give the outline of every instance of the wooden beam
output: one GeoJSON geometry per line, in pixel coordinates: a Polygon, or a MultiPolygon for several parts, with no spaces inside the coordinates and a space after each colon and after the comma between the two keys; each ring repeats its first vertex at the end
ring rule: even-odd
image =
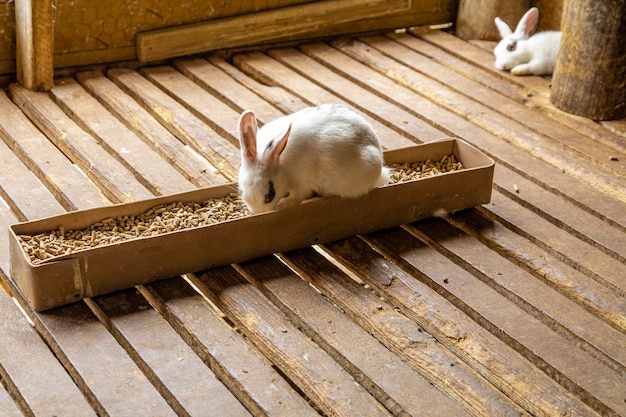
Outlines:
{"type": "Polygon", "coordinates": [[[390,14],[410,10],[411,0],[340,0],[338,1],[321,1],[275,9],[199,23],[141,33],[137,33],[137,57],[143,62],[156,60],[226,48],[294,39],[327,25],[344,23],[369,18],[376,18],[390,14]]]}
{"type": "Polygon", "coordinates": [[[16,28],[16,65],[18,82],[30,90],[45,91],[53,88],[54,68],[53,59],[54,51],[52,15],[52,2],[48,0],[21,0],[15,2],[16,28]]]}

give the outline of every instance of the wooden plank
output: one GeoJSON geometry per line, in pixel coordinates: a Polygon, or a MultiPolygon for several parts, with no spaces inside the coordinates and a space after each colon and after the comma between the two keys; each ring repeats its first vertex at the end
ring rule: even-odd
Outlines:
{"type": "MultiPolygon", "coordinates": [[[[0,388],[0,404],[3,415],[17,415],[17,407],[26,415],[95,415],[91,407],[57,359],[24,316],[7,292],[0,288],[0,331],[2,338],[0,345],[0,378],[4,388],[0,388]],[[13,400],[7,397],[5,389],[9,392],[13,400]]],[[[9,280],[10,269],[8,259],[8,234],[4,233],[0,235],[0,253],[5,254],[0,259],[0,278],[5,288],[14,288],[9,280]]],[[[0,204],[0,227],[5,230],[18,220],[5,205],[0,204]]]]}
{"type": "MultiPolygon", "coordinates": [[[[144,73],[149,79],[145,78],[136,72],[127,70],[109,70],[109,77],[128,94],[135,98],[139,103],[182,141],[203,156],[225,176],[231,181],[236,178],[239,165],[239,152],[237,147],[231,142],[223,138],[222,130],[209,126],[189,110],[186,102],[175,95],[171,97],[159,88],[166,79],[172,88],[168,91],[189,91],[188,87],[191,83],[197,92],[203,92],[199,87],[183,77],[171,67],[145,68],[144,73]],[[220,131],[219,135],[216,130],[220,131]]],[[[214,115],[214,119],[231,121],[237,114],[221,102],[220,104],[209,108],[214,115]]],[[[219,122],[218,126],[223,127],[219,122]]]]}
{"type": "Polygon", "coordinates": [[[60,110],[47,94],[32,92],[20,86],[13,84],[9,90],[12,98],[16,103],[54,143],[80,167],[90,179],[101,186],[108,198],[116,202],[129,201],[138,198],[147,198],[153,195],[136,180],[130,171],[101,147],[95,140],[81,129],[64,113],[60,110]]]}
{"type": "MultiPolygon", "coordinates": [[[[612,369],[597,359],[578,348],[578,342],[552,331],[550,323],[543,323],[535,317],[527,316],[525,311],[501,295],[497,288],[491,288],[488,282],[483,282],[461,267],[465,265],[454,265],[442,254],[414,240],[405,232],[376,233],[374,240],[384,246],[386,256],[407,262],[402,268],[414,277],[421,272],[428,285],[447,298],[460,309],[525,357],[536,366],[600,413],[617,412],[622,407],[623,397],[623,387],[626,383],[626,379],[622,376],[623,366],[618,370],[612,369]]],[[[418,237],[433,245],[438,244],[422,233],[414,233],[418,237]]],[[[459,240],[458,233],[451,232],[452,236],[446,235],[444,239],[450,241],[459,240]]],[[[626,339],[622,337],[618,344],[623,345],[626,339]]]]}
{"type": "MultiPolygon", "coordinates": [[[[429,381],[437,389],[463,406],[474,415],[525,415],[526,412],[439,343],[434,338],[383,298],[375,294],[368,288],[350,277],[337,266],[313,249],[306,249],[280,255],[284,260],[319,291],[353,320],[429,381]]],[[[430,407],[435,407],[437,397],[431,394],[426,394],[430,407]]],[[[450,415],[444,412],[438,412],[433,409],[429,413],[417,415],[450,415]]]]}
{"type": "Polygon", "coordinates": [[[505,72],[495,70],[493,63],[493,53],[461,40],[450,34],[441,31],[419,30],[411,30],[410,32],[446,51],[486,70],[496,74],[495,77],[529,89],[528,94],[539,103],[540,108],[543,112],[560,121],[591,136],[596,140],[611,146],[618,151],[618,156],[626,150],[626,143],[623,138],[626,129],[612,129],[613,124],[619,125],[620,121],[610,121],[597,123],[593,120],[573,115],[558,109],[553,105],[550,99],[550,90],[549,79],[533,76],[518,77],[505,72]]]}
{"type": "Polygon", "coordinates": [[[54,47],[53,6],[48,0],[26,0],[15,3],[16,55],[16,64],[18,81],[28,89],[40,91],[48,90],[54,86],[54,73],[53,61],[54,47]]]}
{"type": "MultiPolygon", "coordinates": [[[[88,206],[92,207],[110,204],[101,191],[77,169],[67,157],[37,129],[7,96],[3,91],[0,95],[0,106],[3,110],[0,114],[0,135],[11,149],[38,178],[63,206],[67,210],[75,210],[81,203],[86,201],[88,206]]],[[[36,219],[37,215],[33,214],[26,217],[36,219]]],[[[46,211],[46,213],[55,214],[54,210],[46,211]]],[[[43,193],[41,199],[45,198],[43,193]]]]}
{"type": "MultiPolygon", "coordinates": [[[[248,73],[253,77],[272,85],[279,85],[296,95],[316,105],[324,103],[337,103],[347,105],[356,109],[367,119],[377,133],[384,148],[391,149],[409,146],[416,141],[426,141],[430,139],[444,137],[444,133],[427,125],[414,116],[399,112],[389,112],[381,98],[338,77],[332,72],[311,60],[302,66],[307,66],[306,70],[298,68],[297,72],[293,69],[261,53],[250,53],[233,56],[233,60],[242,70],[248,73]],[[317,84],[306,78],[310,74],[315,74],[319,78],[326,80],[321,84],[317,84]],[[336,83],[345,83],[347,93],[336,87],[336,83]]],[[[286,57],[298,52],[289,50],[272,50],[270,55],[285,62],[286,57]]]]}
{"type": "MultiPolygon", "coordinates": [[[[359,38],[366,44],[354,43],[349,46],[360,56],[369,56],[378,58],[378,54],[372,54],[371,49],[364,53],[364,48],[373,47],[407,67],[401,69],[395,68],[394,77],[401,77],[406,80],[413,79],[416,84],[423,84],[426,78],[433,78],[431,74],[437,74],[437,80],[443,80],[446,86],[491,109],[490,122],[485,123],[486,127],[496,124],[495,119],[500,116],[511,119],[509,129],[514,131],[519,139],[531,140],[534,131],[546,152],[565,151],[579,158],[584,158],[596,165],[623,178],[626,168],[619,170],[618,165],[609,163],[612,150],[601,143],[590,141],[589,137],[551,118],[490,89],[483,88],[481,84],[457,72],[457,68],[450,68],[433,60],[425,59],[423,55],[399,43],[389,41],[389,39],[416,39],[412,36],[404,34],[391,34],[387,37],[375,36],[359,38]],[[413,70],[426,77],[415,79],[413,70]],[[524,126],[517,129],[515,121],[524,126]]],[[[387,72],[394,64],[391,60],[383,62],[377,60],[378,71],[387,72]]],[[[341,43],[337,42],[333,44],[341,49],[341,43]]],[[[368,59],[359,59],[363,62],[373,62],[368,59]]],[[[476,124],[477,117],[473,115],[472,119],[476,124]]]]}
{"type": "MultiPolygon", "coordinates": [[[[450,364],[451,357],[444,358],[434,355],[419,364],[425,368],[409,366],[408,355],[395,356],[402,349],[395,349],[393,353],[370,335],[371,330],[356,326],[362,321],[367,321],[371,314],[384,315],[390,326],[398,326],[390,332],[404,342],[406,350],[411,350],[409,342],[421,346],[415,350],[425,351],[436,350],[433,337],[424,332],[417,331],[417,327],[406,317],[398,313],[387,303],[369,293],[375,300],[364,313],[364,317],[351,318],[343,313],[344,305],[351,306],[346,300],[340,300],[341,310],[334,306],[335,299],[327,300],[311,286],[275,258],[264,259],[240,265],[243,271],[265,294],[289,316],[291,321],[322,347],[395,415],[406,413],[410,415],[463,415],[470,413],[489,415],[497,410],[499,414],[505,412],[505,407],[494,407],[479,405],[473,402],[473,387],[468,388],[470,379],[461,382],[453,378],[454,382],[448,384],[450,364]],[[429,368],[438,368],[442,373],[440,380],[429,368]],[[432,363],[445,360],[445,364],[440,367],[432,363]],[[467,412],[462,410],[458,403],[468,408],[467,412]],[[462,395],[455,390],[462,387],[462,395]],[[453,398],[454,402],[443,395],[453,398]],[[415,392],[422,393],[416,397],[415,392]]],[[[338,271],[313,250],[305,250],[293,255],[299,269],[304,267],[304,271],[297,271],[305,277],[314,275],[322,280],[326,278],[336,283],[338,271]]],[[[280,256],[286,257],[291,267],[292,253],[280,256]]],[[[490,392],[476,403],[481,402],[494,395],[490,392]]],[[[517,412],[522,411],[512,406],[517,412]]]]}
{"type": "Polygon", "coordinates": [[[162,156],[167,161],[177,168],[188,180],[199,186],[208,186],[226,182],[211,164],[198,158],[186,148],[184,144],[162,125],[147,111],[131,97],[119,88],[114,82],[97,72],[81,72],[76,75],[77,79],[85,89],[91,93],[106,109],[124,123],[162,156]]]}
{"type": "MultiPolygon", "coordinates": [[[[323,52],[326,65],[331,65],[337,71],[341,72],[343,68],[351,68],[351,75],[344,73],[347,77],[367,80],[369,89],[377,91],[384,99],[384,106],[395,110],[396,106],[406,111],[415,112],[418,108],[420,116],[439,128],[445,129],[446,134],[464,139],[473,144],[495,159],[497,163],[513,169],[522,175],[528,177],[545,188],[568,199],[601,219],[608,220],[617,227],[626,224],[626,215],[621,204],[617,203],[614,198],[592,187],[584,186],[581,182],[558,169],[529,155],[510,144],[487,132],[461,117],[447,111],[439,106],[362,64],[341,54],[334,53],[325,46],[319,45],[316,51],[317,58],[321,60],[323,52]],[[531,178],[527,173],[535,173],[531,178]]],[[[286,53],[272,51],[273,56],[281,53],[280,61],[287,62],[291,66],[304,68],[310,65],[311,60],[289,49],[286,53]]],[[[341,89],[342,85],[337,85],[334,89],[341,89]]],[[[310,44],[303,47],[309,48],[310,44]]],[[[283,80],[289,77],[283,76],[283,80]]]]}
{"type": "Polygon", "coordinates": [[[35,324],[42,335],[53,348],[59,360],[68,370],[79,387],[84,390],[89,390],[94,407],[100,415],[134,415],[138,409],[155,416],[172,416],[176,414],[152,384],[108,331],[92,313],[85,303],[81,302],[39,314],[35,319],[35,324]]]}
{"type": "MultiPolygon", "coordinates": [[[[559,195],[539,186],[530,179],[498,165],[495,171],[494,178],[495,182],[494,187],[498,192],[535,213],[543,219],[580,240],[603,252],[609,256],[622,262],[626,261],[624,247],[625,243],[624,236],[626,229],[606,220],[593,215],[580,207],[574,202],[568,200],[559,195]]],[[[488,207],[495,212],[499,209],[492,205],[488,207]]]]}
{"type": "Polygon", "coordinates": [[[167,322],[148,303],[134,288],[125,291],[99,297],[93,300],[92,307],[100,319],[147,376],[153,374],[153,383],[178,415],[210,415],[249,416],[250,414],[205,365],[202,361],[167,322]]]}
{"type": "Polygon", "coordinates": [[[214,313],[200,294],[195,291],[180,278],[157,282],[143,288],[142,293],[203,361],[240,401],[249,410],[255,415],[266,416],[318,416],[317,412],[308,404],[272,366],[263,355],[252,346],[237,332],[214,313]]]}
{"type": "Polygon", "coordinates": [[[260,125],[284,115],[284,112],[293,112],[307,106],[303,102],[300,108],[289,106],[286,110],[278,109],[255,93],[255,90],[274,92],[272,87],[264,86],[236,69],[220,58],[212,57],[210,62],[204,59],[179,60],[175,62],[176,68],[188,78],[231,107],[240,110],[252,109],[260,114],[267,115],[269,120],[258,119],[260,125]]]}
{"type": "MultiPolygon", "coordinates": [[[[542,125],[533,125],[533,120],[541,121],[542,117],[531,112],[523,106],[506,106],[507,99],[474,83],[470,89],[481,100],[477,102],[452,88],[444,85],[395,60],[376,50],[371,46],[353,40],[345,41],[341,40],[332,43],[335,47],[371,68],[450,111],[470,121],[490,133],[543,160],[589,184],[619,198],[626,202],[626,171],[609,164],[609,152],[601,146],[585,146],[585,150],[576,151],[576,158],[569,157],[562,147],[567,143],[569,134],[573,138],[577,135],[569,129],[560,133],[560,143],[553,144],[540,134],[543,124],[548,124],[551,133],[557,134],[557,129],[560,125],[548,118],[544,119],[542,125]],[[516,119],[511,119],[487,106],[495,101],[507,113],[517,114],[516,119]],[[524,115],[520,113],[526,113],[526,120],[520,120],[524,115]],[[595,168],[588,162],[593,162],[599,169],[595,168]],[[586,154],[592,155],[592,159],[587,159],[586,154]],[[599,155],[590,149],[597,149],[599,155]]],[[[347,74],[345,64],[337,65],[337,54],[324,44],[305,45],[305,50],[313,56],[333,62],[335,71],[342,71],[344,76],[354,77],[353,73],[347,74]]],[[[455,79],[461,84],[473,83],[455,75],[454,71],[447,70],[435,64],[436,68],[429,71],[436,71],[455,79]]],[[[589,142],[585,137],[578,141],[578,147],[584,141],[589,142]]],[[[420,58],[413,62],[429,62],[420,58]]],[[[406,54],[407,48],[401,47],[406,54]]],[[[391,45],[384,41],[382,45],[391,45]]]]}
{"type": "Polygon", "coordinates": [[[514,302],[534,317],[538,318],[557,332],[570,340],[575,340],[582,350],[592,355],[614,370],[622,372],[626,367],[626,352],[623,348],[625,341],[624,334],[599,318],[586,309],[572,302],[571,298],[561,293],[540,280],[502,255],[493,252],[489,257],[489,262],[485,262],[485,248],[481,245],[477,245],[475,240],[464,237],[464,232],[440,220],[433,220],[414,224],[407,230],[448,257],[456,256],[456,262],[495,289],[505,297],[514,302]]]}
{"type": "Polygon", "coordinates": [[[108,112],[97,100],[90,95],[74,80],[70,78],[57,79],[57,85],[51,90],[51,94],[57,104],[84,130],[97,139],[104,148],[117,159],[124,163],[134,175],[155,195],[168,194],[192,190],[195,186],[122,123],[108,112]]]}
{"type": "Polygon", "coordinates": [[[143,69],[143,74],[154,84],[165,91],[189,111],[202,120],[218,133],[221,138],[237,148],[239,144],[239,140],[233,125],[236,129],[239,112],[223,101],[220,97],[198,88],[198,85],[184,76],[173,68],[168,66],[152,67],[143,69]]]}
{"type": "Polygon", "coordinates": [[[330,2],[314,2],[271,10],[226,18],[208,22],[197,23],[176,28],[163,29],[137,34],[137,55],[140,61],[151,61],[255,43],[272,42],[289,39],[293,39],[294,35],[302,35],[324,26],[339,25],[361,19],[380,17],[388,14],[406,11],[410,8],[411,2],[407,0],[342,0],[330,2]]]}
{"type": "MultiPolygon", "coordinates": [[[[0,288],[0,330],[3,340],[0,346],[0,375],[2,383],[16,400],[19,407],[26,415],[96,415],[65,370],[59,363],[54,355],[21,313],[9,295],[0,288]]],[[[7,404],[2,409],[2,414],[8,413],[12,416],[11,409],[16,410],[15,405],[11,407],[7,404]]],[[[6,282],[8,270],[0,271],[1,279],[6,282]]],[[[6,400],[0,400],[1,404],[6,400]]]]}
{"type": "Polygon", "coordinates": [[[0,195],[12,208],[17,214],[20,222],[28,218],[36,218],[42,206],[48,211],[55,214],[59,214],[63,212],[63,208],[55,198],[47,192],[45,187],[30,171],[19,159],[3,141],[0,141],[0,158],[2,161],[2,168],[0,171],[0,195]]]}
{"type": "Polygon", "coordinates": [[[561,413],[570,413],[580,415],[599,415],[523,358],[511,348],[479,325],[434,290],[418,280],[423,275],[415,270],[415,278],[396,265],[379,255],[368,245],[376,242],[367,243],[356,238],[325,245],[333,256],[337,257],[369,284],[381,291],[392,304],[430,333],[447,348],[525,409],[532,414],[557,415],[561,413]]]}
{"type": "Polygon", "coordinates": [[[3,411],[7,417],[21,417],[25,414],[19,411],[16,404],[5,389],[0,389],[0,406],[3,411]]]}
{"type": "Polygon", "coordinates": [[[378,416],[389,415],[382,405],[373,398],[325,352],[304,335],[272,304],[254,287],[233,269],[227,267],[210,270],[199,276],[198,286],[203,292],[211,297],[218,306],[270,360],[320,408],[324,414],[331,416],[378,416]]]}
{"type": "Polygon", "coordinates": [[[278,108],[285,113],[291,113],[308,106],[304,100],[290,93],[278,86],[266,85],[253,79],[223,59],[211,55],[208,59],[212,64],[219,68],[248,89],[254,92],[278,108]]]}
{"type": "Polygon", "coordinates": [[[567,265],[557,265],[558,258],[550,255],[530,241],[521,236],[508,230],[501,224],[490,219],[485,219],[472,212],[456,214],[449,216],[459,228],[490,246],[494,251],[505,254],[513,261],[519,264],[539,278],[560,291],[566,296],[604,320],[612,326],[623,331],[625,323],[624,316],[624,308],[623,291],[618,288],[609,288],[567,265]],[[464,221],[454,221],[457,217],[464,221]]]}
{"type": "MultiPolygon", "coordinates": [[[[308,105],[315,105],[325,103],[338,103],[349,104],[327,92],[324,92],[319,101],[311,102],[311,96],[305,96],[297,95],[308,105]]],[[[375,127],[376,131],[381,137],[383,139],[385,132],[391,131],[390,129],[368,116],[364,115],[368,120],[375,127]]],[[[258,116],[265,122],[272,120],[272,117],[276,115],[275,111],[271,109],[266,114],[265,106],[263,106],[254,110],[259,112],[258,116]]],[[[202,102],[198,100],[194,100],[192,94],[186,94],[184,97],[184,101],[192,104],[194,108],[201,109],[202,102]]],[[[235,132],[236,124],[234,125],[230,125],[230,132],[231,136],[235,132]]],[[[168,86],[168,91],[172,92],[172,94],[177,94],[172,86],[168,86]]],[[[203,111],[211,112],[210,106],[208,109],[203,111]]],[[[299,78],[295,75],[292,75],[296,78],[299,78]]],[[[407,141],[403,143],[411,143],[407,141]]],[[[237,118],[240,116],[237,113],[237,118]]],[[[289,79],[293,79],[291,76],[289,79]]],[[[262,56],[266,55],[260,54],[262,56]]]]}
{"type": "MultiPolygon", "coordinates": [[[[590,246],[584,242],[535,215],[526,213],[524,208],[496,192],[492,197],[493,205],[489,208],[491,212],[498,217],[498,221],[545,250],[571,267],[605,286],[613,292],[621,296],[626,295],[626,263],[590,246]]],[[[616,253],[626,254],[626,233],[614,229],[613,233],[620,242],[616,248],[616,253]]],[[[626,312],[626,302],[623,306],[626,312]]]]}
{"type": "Polygon", "coordinates": [[[464,55],[467,50],[471,50],[473,46],[468,43],[463,43],[453,36],[443,32],[441,37],[432,36],[430,30],[411,31],[415,36],[396,36],[396,34],[388,34],[387,36],[420,53],[457,71],[491,89],[499,92],[535,110],[539,110],[549,117],[570,128],[620,152],[626,152],[626,144],[620,134],[614,134],[597,122],[562,111],[555,107],[550,100],[550,94],[549,85],[529,86],[516,80],[501,76],[502,71],[496,70],[493,65],[487,69],[464,55]],[[453,38],[455,42],[444,42],[440,45],[440,39],[448,39],[453,38]],[[434,44],[426,41],[431,37],[434,44]]]}

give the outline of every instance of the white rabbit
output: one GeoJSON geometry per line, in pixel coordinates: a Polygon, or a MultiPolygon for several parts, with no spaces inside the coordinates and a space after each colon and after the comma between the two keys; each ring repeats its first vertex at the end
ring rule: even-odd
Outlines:
{"type": "Polygon", "coordinates": [[[242,159],[239,174],[239,186],[242,198],[252,213],[257,213],[294,206],[314,195],[353,198],[366,194],[370,190],[387,182],[390,170],[383,165],[383,153],[377,136],[368,122],[355,112],[341,105],[326,104],[316,107],[306,108],[290,115],[271,121],[257,131],[257,122],[254,112],[247,110],[239,118],[239,135],[242,159]]]}
{"type": "Polygon", "coordinates": [[[537,8],[533,7],[526,12],[517,25],[515,32],[499,17],[495,17],[495,22],[502,39],[493,50],[496,58],[495,67],[501,70],[510,70],[511,74],[518,75],[548,75],[553,73],[561,40],[561,31],[551,31],[541,32],[531,36],[537,27],[539,12],[537,8]]]}

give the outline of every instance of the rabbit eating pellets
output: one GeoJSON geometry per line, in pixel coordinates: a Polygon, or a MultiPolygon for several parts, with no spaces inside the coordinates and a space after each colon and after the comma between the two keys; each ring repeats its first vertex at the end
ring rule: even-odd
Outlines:
{"type": "Polygon", "coordinates": [[[257,131],[256,115],[250,110],[243,112],[239,119],[239,137],[241,148],[241,165],[239,173],[239,187],[242,198],[252,213],[258,213],[295,206],[313,195],[352,198],[358,197],[387,182],[390,170],[383,165],[383,154],[378,138],[370,124],[363,117],[342,105],[326,104],[316,107],[306,108],[290,115],[271,121],[257,131]]]}
{"type": "Polygon", "coordinates": [[[518,75],[548,75],[553,73],[561,40],[561,31],[552,31],[540,32],[532,35],[537,26],[539,15],[538,9],[534,6],[524,14],[517,26],[515,32],[499,17],[495,17],[495,23],[502,39],[493,50],[496,58],[495,67],[501,70],[510,70],[511,74],[518,75]]]}

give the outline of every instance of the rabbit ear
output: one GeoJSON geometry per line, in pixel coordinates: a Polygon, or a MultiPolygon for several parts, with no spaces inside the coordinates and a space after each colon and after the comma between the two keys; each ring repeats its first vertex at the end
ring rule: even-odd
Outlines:
{"type": "Polygon", "coordinates": [[[281,153],[282,153],[285,148],[291,132],[292,124],[291,126],[291,122],[287,130],[279,139],[273,140],[268,143],[264,152],[264,157],[267,165],[274,168],[278,166],[281,153]]]}
{"type": "Polygon", "coordinates": [[[539,10],[535,7],[533,7],[527,11],[520,20],[516,28],[515,33],[520,36],[529,37],[534,33],[537,27],[539,15],[539,10]]]}
{"type": "Polygon", "coordinates": [[[249,162],[254,162],[256,158],[257,150],[256,142],[257,122],[255,115],[252,111],[248,110],[240,115],[239,124],[239,137],[242,157],[249,162]]]}
{"type": "Polygon", "coordinates": [[[499,32],[501,37],[503,39],[507,36],[513,33],[511,29],[508,25],[508,24],[504,22],[501,18],[497,17],[494,20],[494,21],[499,32]]]}

